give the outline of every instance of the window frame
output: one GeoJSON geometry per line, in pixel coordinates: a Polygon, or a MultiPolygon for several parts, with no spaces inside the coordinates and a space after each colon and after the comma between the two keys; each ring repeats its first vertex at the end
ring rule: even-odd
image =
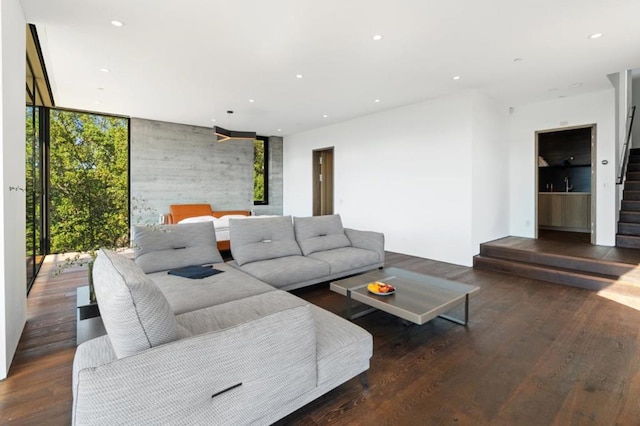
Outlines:
{"type": "MultiPolygon", "coordinates": [[[[253,205],[268,205],[269,203],[269,142],[269,138],[265,136],[261,136],[257,135],[254,141],[262,141],[263,145],[263,176],[264,196],[264,200],[255,200],[255,188],[254,191],[254,198],[253,205]]],[[[254,153],[254,168],[255,166],[255,151],[254,153]]],[[[255,186],[255,175],[254,177],[254,188],[255,186]]]]}

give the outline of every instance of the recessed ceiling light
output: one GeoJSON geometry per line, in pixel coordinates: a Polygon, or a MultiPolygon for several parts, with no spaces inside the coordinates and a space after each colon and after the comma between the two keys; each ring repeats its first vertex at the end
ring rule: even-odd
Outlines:
{"type": "Polygon", "coordinates": [[[558,98],[566,98],[566,95],[559,95],[558,98]]]}
{"type": "Polygon", "coordinates": [[[323,118],[327,118],[328,116],[329,115],[325,114],[324,113],[323,118]]]}
{"type": "Polygon", "coordinates": [[[454,80],[459,80],[462,78],[459,76],[455,76],[451,78],[454,80]]]}
{"type": "Polygon", "coordinates": [[[589,35],[590,40],[591,39],[595,39],[599,38],[603,36],[603,33],[596,33],[589,35]]]}
{"type": "Polygon", "coordinates": [[[567,87],[572,88],[576,88],[582,86],[582,83],[578,82],[571,84],[567,87]]]}
{"type": "Polygon", "coordinates": [[[279,128],[279,129],[276,130],[279,132],[281,132],[283,130],[279,128]]]}
{"type": "Polygon", "coordinates": [[[99,70],[105,73],[109,73],[110,71],[110,69],[106,68],[102,68],[99,70]]]}
{"type": "Polygon", "coordinates": [[[114,26],[119,27],[123,27],[124,25],[121,21],[117,20],[112,20],[111,23],[114,26]]]}
{"type": "Polygon", "coordinates": [[[302,74],[298,74],[297,73],[296,78],[301,79],[303,78],[303,75],[302,74]]]}
{"type": "Polygon", "coordinates": [[[102,87],[98,87],[97,90],[102,91],[105,89],[102,87]]]}
{"type": "Polygon", "coordinates": [[[377,35],[373,35],[372,38],[374,41],[378,41],[382,39],[382,35],[376,34],[377,35]]]}
{"type": "Polygon", "coordinates": [[[517,57],[518,58],[514,58],[513,61],[515,63],[519,63],[523,61],[523,58],[517,57]]]}
{"type": "Polygon", "coordinates": [[[250,104],[251,103],[255,102],[254,99],[249,99],[250,104]]]}
{"type": "Polygon", "coordinates": [[[212,122],[216,122],[216,119],[214,118],[211,119],[212,122]]]}
{"type": "Polygon", "coordinates": [[[94,102],[96,105],[102,103],[100,101],[96,101],[94,102]]]}
{"type": "Polygon", "coordinates": [[[379,103],[382,101],[379,99],[375,99],[374,101],[375,103],[379,103]]]}

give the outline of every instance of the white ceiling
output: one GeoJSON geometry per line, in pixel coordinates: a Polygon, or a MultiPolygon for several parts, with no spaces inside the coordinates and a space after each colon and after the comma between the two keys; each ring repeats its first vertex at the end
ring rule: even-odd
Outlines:
{"type": "Polygon", "coordinates": [[[606,74],[640,67],[640,0],[319,0],[21,0],[27,22],[36,24],[57,106],[210,127],[216,124],[236,130],[253,130],[264,135],[287,135],[386,109],[474,89],[489,95],[505,107],[610,88],[606,74]],[[126,24],[118,29],[110,21],[119,20],[126,24]],[[600,39],[589,39],[592,33],[604,33],[600,39]],[[376,33],[384,37],[379,42],[371,39],[376,33]],[[224,111],[236,110],[231,119],[224,111]]]}

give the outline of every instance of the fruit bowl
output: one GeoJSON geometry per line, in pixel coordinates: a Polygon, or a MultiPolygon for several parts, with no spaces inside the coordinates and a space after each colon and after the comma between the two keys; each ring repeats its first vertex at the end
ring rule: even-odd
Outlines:
{"type": "Polygon", "coordinates": [[[396,290],[394,286],[378,281],[367,284],[367,290],[372,293],[378,295],[384,296],[393,294],[396,290]]]}

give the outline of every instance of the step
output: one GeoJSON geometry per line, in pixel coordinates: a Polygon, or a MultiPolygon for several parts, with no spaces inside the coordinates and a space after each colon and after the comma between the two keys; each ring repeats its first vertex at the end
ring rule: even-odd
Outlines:
{"type": "Polygon", "coordinates": [[[640,155],[630,155],[629,157],[628,164],[631,164],[640,163],[640,155]]]}
{"type": "Polygon", "coordinates": [[[489,257],[520,262],[532,263],[537,265],[568,270],[573,270],[577,272],[592,273],[607,276],[614,279],[628,272],[632,268],[627,264],[600,259],[586,258],[553,253],[542,252],[518,249],[487,244],[481,244],[480,249],[480,255],[484,257],[489,257]]]}
{"type": "Polygon", "coordinates": [[[640,249],[640,236],[627,235],[623,235],[617,234],[616,237],[616,247],[633,248],[640,249]]]}
{"type": "Polygon", "coordinates": [[[625,200],[623,199],[621,203],[621,211],[628,211],[635,212],[640,211],[640,200],[625,200]]]}
{"type": "Polygon", "coordinates": [[[628,151],[630,151],[630,156],[633,156],[640,155],[640,148],[632,148],[628,151]]]}
{"type": "Polygon", "coordinates": [[[639,223],[618,222],[618,229],[617,233],[623,235],[625,235],[640,236],[640,223],[639,223]]]}
{"type": "Polygon", "coordinates": [[[640,190],[632,190],[625,188],[623,191],[623,200],[640,201],[640,190]]]}
{"type": "Polygon", "coordinates": [[[624,189],[627,190],[640,190],[640,181],[626,180],[625,179],[624,185],[624,189]]]}
{"type": "Polygon", "coordinates": [[[478,256],[474,256],[473,263],[474,268],[499,272],[565,285],[583,288],[597,291],[605,289],[609,287],[617,281],[615,279],[593,275],[583,274],[574,271],[557,268],[551,268],[527,263],[476,255],[478,256]]]}
{"type": "Polygon", "coordinates": [[[627,211],[621,210],[620,213],[619,220],[620,222],[631,223],[640,223],[640,212],[636,211],[627,211]]]}
{"type": "Polygon", "coordinates": [[[640,180],[640,172],[628,171],[627,171],[626,175],[626,179],[629,180],[636,180],[634,181],[640,180]]]}
{"type": "Polygon", "coordinates": [[[627,172],[639,172],[640,170],[640,162],[633,163],[629,162],[627,166],[627,172]]]}

